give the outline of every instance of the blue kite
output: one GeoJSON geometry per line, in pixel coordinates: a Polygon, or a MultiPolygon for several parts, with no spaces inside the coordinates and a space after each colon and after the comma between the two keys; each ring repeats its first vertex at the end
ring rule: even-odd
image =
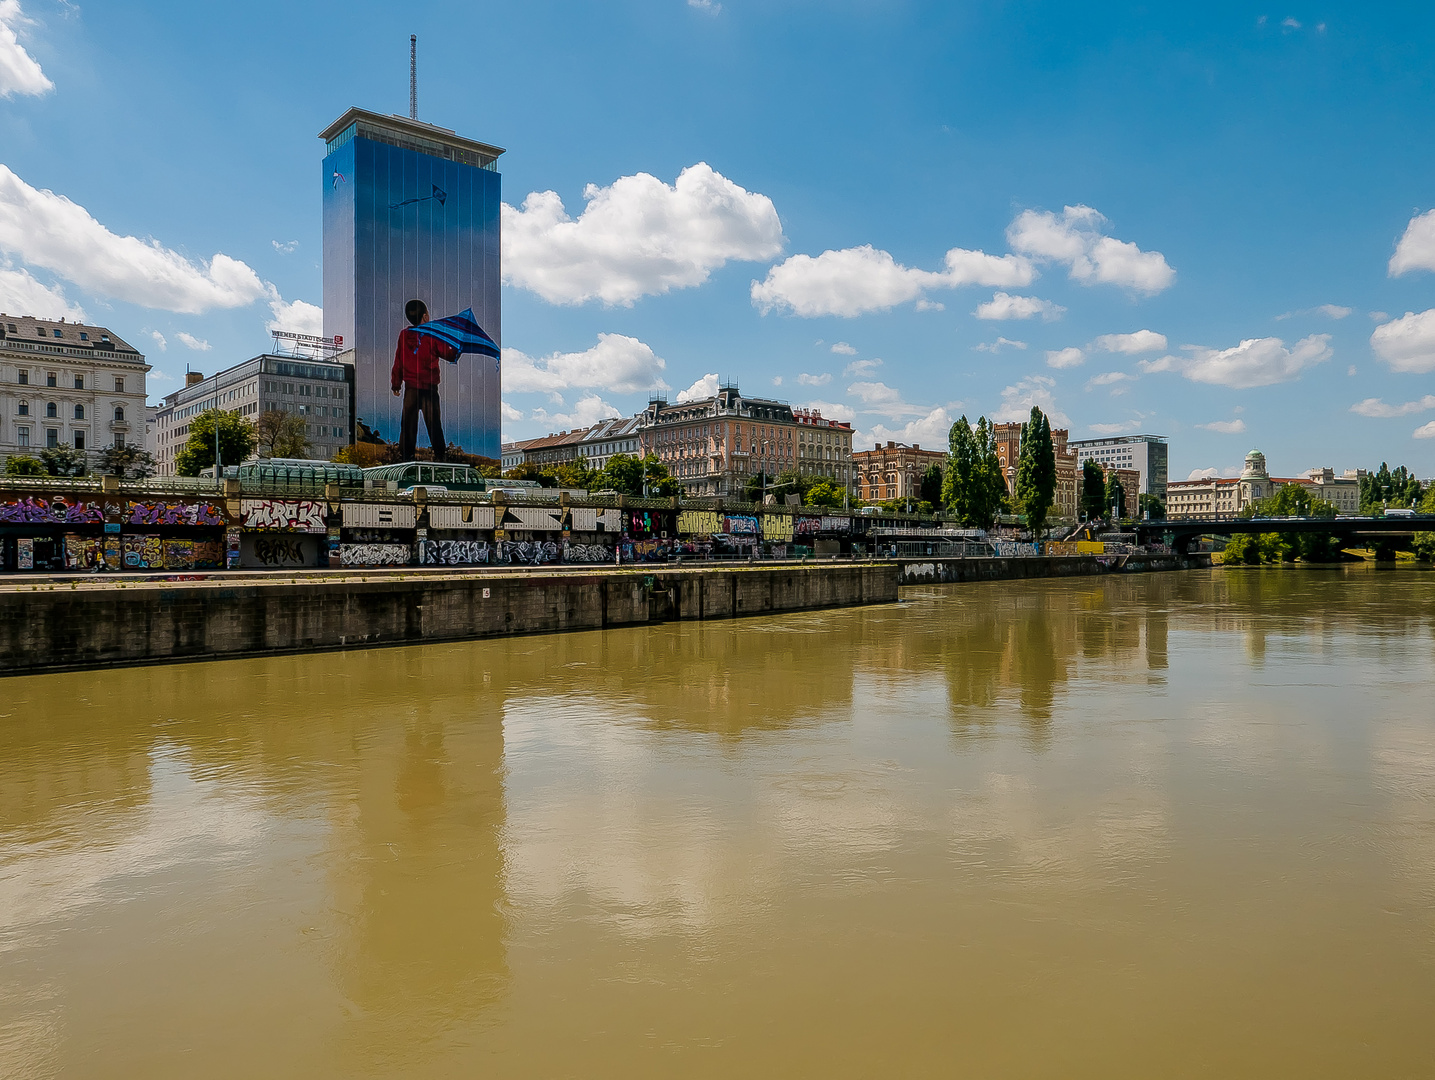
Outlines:
{"type": "MultiPolygon", "coordinates": [[[[456,315],[422,323],[411,328],[415,332],[436,337],[461,353],[474,353],[491,357],[498,361],[501,347],[476,323],[471,307],[456,315]]],[[[457,356],[449,362],[457,363],[457,356]]]]}

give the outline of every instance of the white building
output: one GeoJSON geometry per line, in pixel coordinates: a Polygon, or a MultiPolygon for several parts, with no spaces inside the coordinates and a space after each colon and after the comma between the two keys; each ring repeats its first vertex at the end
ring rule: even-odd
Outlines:
{"type": "Polygon", "coordinates": [[[1281,486],[1298,484],[1314,498],[1332,503],[1340,514],[1358,513],[1360,503],[1359,484],[1365,470],[1348,470],[1337,476],[1331,468],[1313,469],[1298,477],[1271,477],[1268,472],[1265,455],[1255,448],[1245,457],[1244,468],[1239,477],[1200,478],[1167,483],[1167,518],[1233,518],[1255,501],[1271,497],[1281,486]]]}
{"type": "Polygon", "coordinates": [[[310,444],[309,456],[327,460],[352,441],[352,366],[324,359],[263,354],[206,378],[193,371],[186,376],[186,386],[166,396],[156,415],[156,458],[159,476],[175,476],[175,459],[188,440],[191,418],[216,407],[255,421],[265,412],[275,410],[303,415],[310,444]]]}
{"type": "Polygon", "coordinates": [[[1135,470],[1140,476],[1140,494],[1151,494],[1165,502],[1167,497],[1169,449],[1164,436],[1143,434],[1085,440],[1068,441],[1068,449],[1077,455],[1076,470],[1079,475],[1083,462],[1093,460],[1103,467],[1135,470]]]}
{"type": "Polygon", "coordinates": [[[47,447],[71,446],[88,452],[144,439],[145,375],[150,369],[141,353],[102,326],[0,314],[0,457],[35,454],[47,447]]]}

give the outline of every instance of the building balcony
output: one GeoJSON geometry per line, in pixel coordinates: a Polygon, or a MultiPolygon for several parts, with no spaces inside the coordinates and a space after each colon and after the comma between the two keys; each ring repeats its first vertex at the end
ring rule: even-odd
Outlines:
{"type": "Polygon", "coordinates": [[[128,434],[132,428],[128,421],[118,420],[111,420],[108,424],[108,429],[111,433],[118,434],[128,434]]]}

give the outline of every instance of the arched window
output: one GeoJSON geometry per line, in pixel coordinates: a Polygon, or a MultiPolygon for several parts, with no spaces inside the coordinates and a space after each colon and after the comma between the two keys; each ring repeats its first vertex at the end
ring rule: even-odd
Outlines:
{"type": "Polygon", "coordinates": [[[74,407],[74,419],[79,420],[85,419],[85,410],[83,404],[76,404],[74,407]]]}
{"type": "Polygon", "coordinates": [[[57,404],[54,402],[48,402],[46,405],[46,414],[47,418],[56,418],[58,415],[57,404]]]}
{"type": "Polygon", "coordinates": [[[113,419],[117,422],[123,422],[125,419],[125,415],[123,407],[117,405],[114,410],[114,415],[113,419]]]}
{"type": "Polygon", "coordinates": [[[18,403],[18,415],[22,416],[26,416],[30,415],[28,401],[22,400],[18,403]]]}

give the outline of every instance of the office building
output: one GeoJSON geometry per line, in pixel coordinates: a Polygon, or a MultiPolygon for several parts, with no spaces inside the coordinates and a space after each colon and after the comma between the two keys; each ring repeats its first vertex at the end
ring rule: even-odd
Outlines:
{"type": "Polygon", "coordinates": [[[1112,467],[1136,470],[1140,477],[1140,494],[1151,494],[1165,502],[1167,493],[1168,473],[1168,446],[1164,436],[1138,434],[1087,440],[1071,441],[1068,445],[1076,454],[1078,468],[1085,460],[1094,460],[1104,468],[1112,467]]]}
{"type": "Polygon", "coordinates": [[[187,442],[193,417],[209,409],[219,408],[256,422],[265,411],[282,411],[303,417],[310,448],[308,456],[329,460],[337,450],[352,443],[352,367],[323,359],[263,354],[207,378],[198,372],[188,372],[185,387],[165,396],[155,415],[155,455],[159,476],[175,476],[175,458],[187,442]]]}
{"type": "MultiPolygon", "coordinates": [[[[327,147],[322,169],[324,333],[343,348],[337,358],[354,366],[355,417],[388,443],[399,443],[402,399],[391,392],[391,373],[399,332],[409,325],[404,308],[409,299],[423,299],[433,319],[472,309],[479,324],[496,341],[501,341],[500,294],[500,178],[496,163],[503,150],[416,120],[351,108],[321,133],[327,147]]],[[[500,371],[496,360],[466,353],[454,364],[440,363],[439,401],[444,438],[469,453],[500,458],[500,371]]]]}
{"type": "Polygon", "coordinates": [[[150,367],[138,351],[102,326],[0,314],[0,457],[35,454],[47,447],[69,446],[89,452],[130,443],[144,443],[145,378],[150,367]]]}

